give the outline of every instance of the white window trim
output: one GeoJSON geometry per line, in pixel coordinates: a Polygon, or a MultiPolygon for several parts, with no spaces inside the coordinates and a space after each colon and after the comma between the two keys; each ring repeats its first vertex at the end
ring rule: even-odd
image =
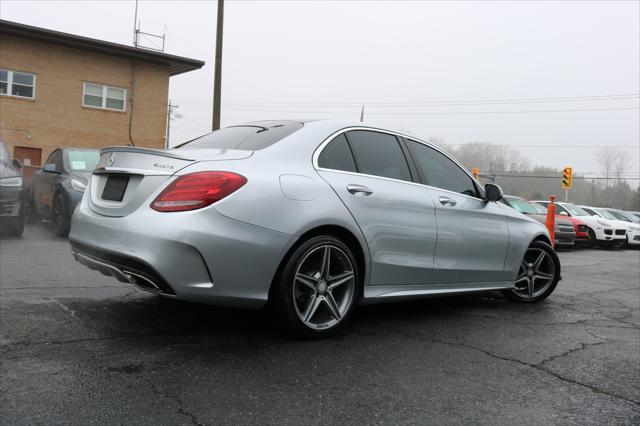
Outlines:
{"type": "Polygon", "coordinates": [[[36,99],[36,82],[37,76],[33,73],[22,71],[16,71],[8,69],[2,68],[2,70],[7,71],[7,94],[0,94],[0,96],[4,96],[9,97],[21,99],[36,99]],[[31,86],[23,84],[16,83],[17,85],[31,87],[33,88],[32,97],[17,95],[12,95],[13,81],[13,76],[14,72],[18,72],[18,73],[31,75],[33,78],[33,85],[31,86]]]}
{"type": "MultiPolygon", "coordinates": [[[[82,106],[88,108],[121,112],[126,112],[127,104],[127,89],[125,88],[114,86],[110,86],[102,84],[89,82],[83,82],[82,106]],[[123,105],[123,109],[111,108],[106,106],[107,95],[107,91],[109,88],[113,89],[124,90],[123,105]],[[102,102],[102,106],[98,106],[90,105],[85,104],[86,89],[87,85],[100,86],[102,89],[102,93],[101,98],[102,102]]],[[[111,98],[110,99],[120,100],[121,99],[111,98]]],[[[90,95],[91,96],[97,96],[95,95],[90,95]]]]}

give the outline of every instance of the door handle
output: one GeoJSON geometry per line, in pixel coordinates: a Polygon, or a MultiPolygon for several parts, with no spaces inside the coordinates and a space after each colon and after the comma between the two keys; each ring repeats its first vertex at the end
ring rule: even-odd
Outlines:
{"type": "Polygon", "coordinates": [[[373,192],[372,190],[365,186],[353,184],[349,184],[346,188],[348,192],[355,195],[362,194],[360,195],[368,196],[372,194],[373,192]]]}
{"type": "Polygon", "coordinates": [[[452,207],[456,205],[457,203],[456,201],[452,199],[447,197],[441,196],[439,199],[440,204],[447,206],[447,205],[452,207]]]}

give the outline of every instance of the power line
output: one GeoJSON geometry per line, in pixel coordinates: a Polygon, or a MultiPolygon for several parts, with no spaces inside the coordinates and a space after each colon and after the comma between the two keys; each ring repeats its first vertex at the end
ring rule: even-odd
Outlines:
{"type": "MultiPolygon", "coordinates": [[[[495,99],[457,100],[427,100],[405,101],[380,101],[364,102],[360,101],[344,102],[325,102],[303,101],[256,101],[252,100],[246,101],[228,101],[223,104],[230,106],[234,105],[243,106],[270,106],[315,107],[324,106],[328,107],[339,106],[361,106],[363,103],[368,106],[412,106],[429,105],[433,106],[452,105],[470,105],[522,103],[543,103],[566,102],[584,102],[618,100],[640,99],[640,93],[629,93],[625,94],[601,95],[556,97],[511,98],[495,99]]],[[[211,103],[190,99],[182,99],[182,103],[193,103],[211,106],[211,103]]]]}

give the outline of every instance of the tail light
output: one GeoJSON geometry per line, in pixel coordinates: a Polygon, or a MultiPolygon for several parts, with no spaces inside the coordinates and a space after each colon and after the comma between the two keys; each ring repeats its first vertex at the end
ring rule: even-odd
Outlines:
{"type": "Polygon", "coordinates": [[[231,172],[209,171],[204,172],[197,172],[181,176],[173,182],[159,194],[157,198],[151,203],[150,207],[155,210],[161,212],[171,212],[195,210],[208,206],[226,197],[237,190],[245,184],[248,180],[243,176],[231,172]]]}

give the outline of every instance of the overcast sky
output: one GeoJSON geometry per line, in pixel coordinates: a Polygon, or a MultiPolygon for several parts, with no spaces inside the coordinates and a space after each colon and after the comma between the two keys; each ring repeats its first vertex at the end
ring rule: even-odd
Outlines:
{"type": "MultiPolygon", "coordinates": [[[[628,174],[640,174],[640,10],[638,1],[612,2],[395,2],[227,1],[225,5],[222,126],[253,120],[276,118],[332,118],[359,119],[361,105],[365,104],[365,121],[373,125],[402,130],[422,138],[439,137],[452,144],[480,141],[517,146],[534,164],[561,167],[573,164],[576,173],[599,172],[594,155],[600,145],[620,146],[634,161],[628,174]],[[627,97],[605,98],[610,95],[632,95],[627,97]]],[[[143,32],[167,33],[166,52],[207,61],[204,69],[171,78],[170,97],[183,117],[173,122],[171,142],[175,144],[210,130],[216,12],[216,2],[140,1],[139,12],[143,32]]],[[[134,1],[71,2],[2,0],[0,14],[3,19],[126,44],[132,44],[134,1]]]]}

